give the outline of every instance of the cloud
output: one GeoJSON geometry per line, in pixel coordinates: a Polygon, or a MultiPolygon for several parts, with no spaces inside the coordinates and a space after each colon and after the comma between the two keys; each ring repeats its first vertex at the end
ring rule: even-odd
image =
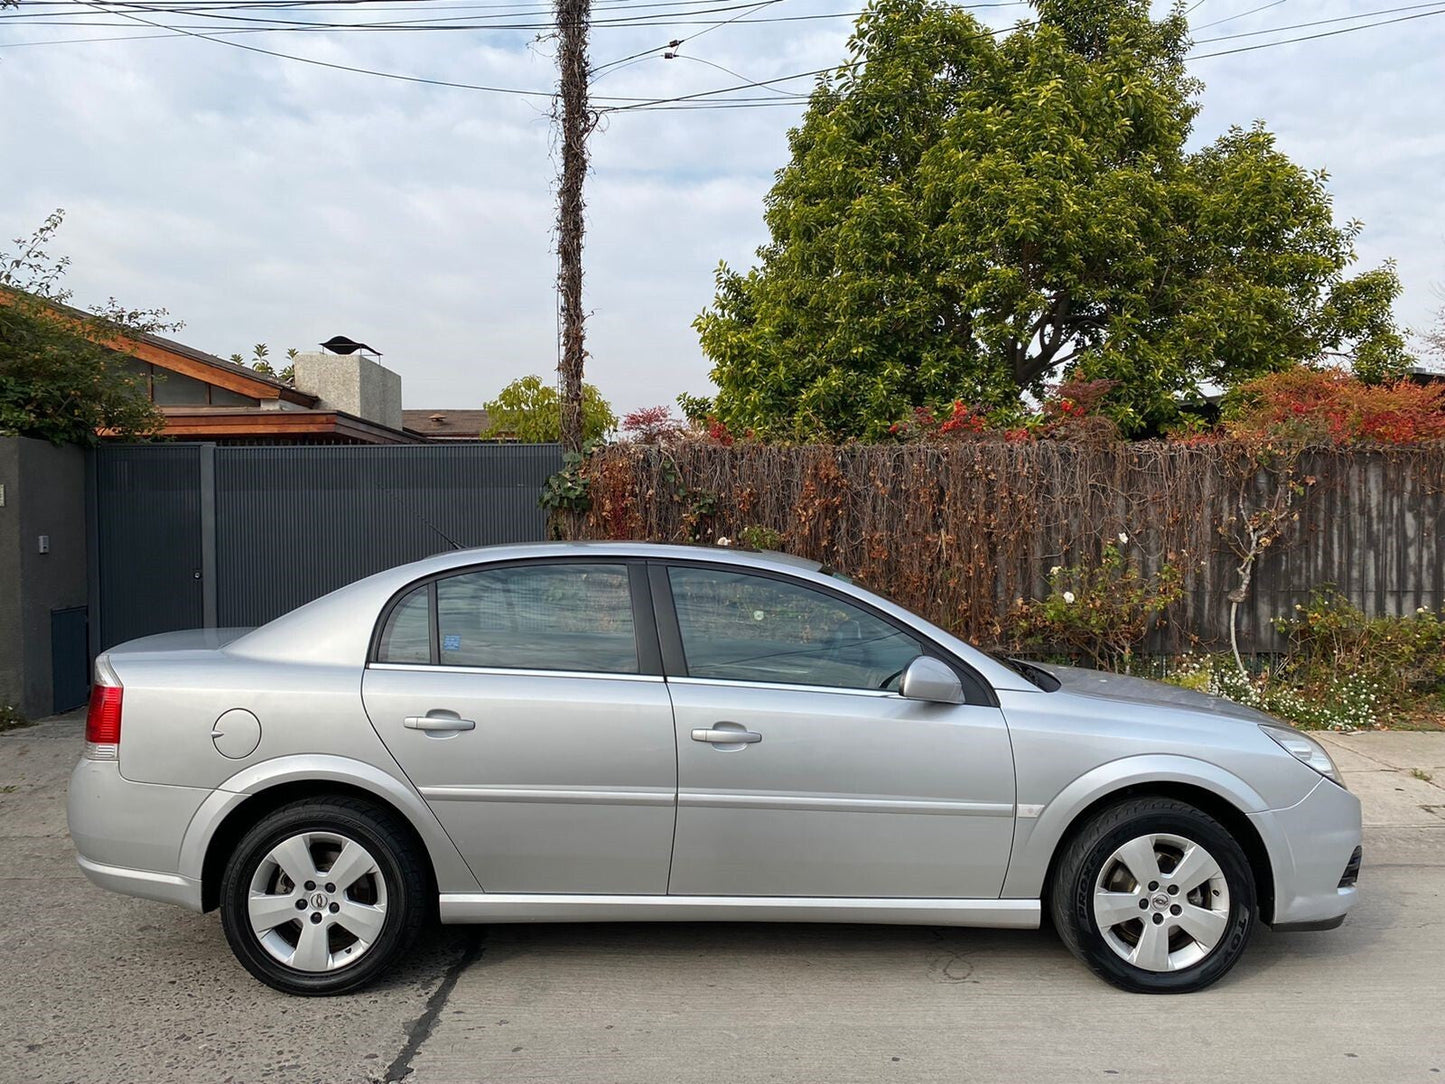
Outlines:
{"type": "MultiPolygon", "coordinates": [[[[4,237],[28,233],[56,205],[70,212],[58,246],[74,258],[70,283],[82,303],[115,295],[131,305],[163,305],[188,324],[180,339],[223,356],[266,340],[275,354],[341,333],[375,344],[402,375],[408,407],[473,407],[517,374],[549,374],[555,363],[553,191],[556,168],[547,101],[411,85],[274,59],[203,41],[168,39],[0,49],[0,95],[7,104],[0,142],[9,194],[0,218],[4,237]]],[[[717,261],[745,268],[765,238],[761,201],[787,154],[786,134],[802,106],[775,109],[636,113],[610,116],[594,139],[588,190],[587,302],[591,311],[588,374],[622,410],[707,390],[706,368],[689,324],[710,300],[717,261]]],[[[1208,87],[1195,133],[1201,141],[1261,115],[1296,161],[1330,169],[1338,214],[1366,221],[1359,253],[1365,266],[1395,256],[1407,286],[1401,318],[1422,326],[1436,303],[1428,286],[1444,278],[1445,215],[1438,198],[1442,142],[1435,101],[1445,30],[1443,17],[1198,63],[1208,87]]],[[[252,34],[235,40],[338,63],[455,81],[549,90],[556,80],[548,47],[524,33],[252,34]]],[[[759,80],[821,67],[843,59],[848,19],[724,26],[684,45],[683,51],[759,80]]],[[[651,57],[608,74],[596,93],[620,97],[672,96],[743,81],[705,65],[651,57]]],[[[597,64],[706,29],[704,22],[672,28],[597,29],[591,50],[597,64]]],[[[1208,36],[1364,10],[1370,5],[1336,0],[1287,17],[1283,7],[1202,32],[1208,36]]],[[[0,25],[0,44],[132,31],[0,25]]],[[[788,15],[846,10],[838,0],[791,0],[788,15]]],[[[1249,0],[1207,0],[1194,17],[1224,18],[1249,0]]],[[[1017,19],[1021,8],[992,13],[994,26],[1017,19]]],[[[782,88],[807,91],[806,79],[782,88]]]]}

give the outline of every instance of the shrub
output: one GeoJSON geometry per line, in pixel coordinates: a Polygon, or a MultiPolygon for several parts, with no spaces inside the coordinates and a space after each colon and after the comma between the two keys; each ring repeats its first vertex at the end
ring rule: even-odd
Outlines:
{"type": "Polygon", "coordinates": [[[1405,617],[1369,617],[1335,592],[1317,591],[1308,603],[1297,605],[1293,616],[1275,620],[1276,630],[1289,637],[1288,674],[1292,682],[1308,692],[1319,692],[1356,676],[1369,682],[1379,690],[1387,707],[1406,708],[1423,695],[1445,688],[1445,624],[1436,613],[1424,607],[1405,617]]]}
{"type": "Polygon", "coordinates": [[[1096,667],[1112,669],[1126,668],[1163,610],[1181,597],[1181,575],[1175,566],[1166,562],[1152,578],[1126,559],[1121,546],[1127,544],[1127,535],[1121,533],[1118,543],[1104,544],[1098,564],[1052,568],[1048,576],[1050,591],[1042,600],[1019,600],[1004,621],[1004,634],[1017,645],[1027,651],[1060,652],[1090,660],[1096,667]]]}
{"type": "Polygon", "coordinates": [[[1252,442],[1328,445],[1362,442],[1406,444],[1445,438],[1445,385],[1417,385],[1407,380],[1381,385],[1367,384],[1344,370],[1301,366],[1244,383],[1227,400],[1224,425],[1229,435],[1252,442]]]}

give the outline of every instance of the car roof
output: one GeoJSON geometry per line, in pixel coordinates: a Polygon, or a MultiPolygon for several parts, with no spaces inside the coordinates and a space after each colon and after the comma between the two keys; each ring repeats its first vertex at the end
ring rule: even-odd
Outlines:
{"type": "Polygon", "coordinates": [[[696,544],[671,544],[631,541],[590,540],[493,545],[444,552],[427,559],[425,563],[438,562],[443,568],[500,560],[565,556],[617,556],[665,559],[719,560],[756,567],[774,566],[785,569],[818,572],[824,567],[818,561],[786,553],[727,546],[696,544]]]}

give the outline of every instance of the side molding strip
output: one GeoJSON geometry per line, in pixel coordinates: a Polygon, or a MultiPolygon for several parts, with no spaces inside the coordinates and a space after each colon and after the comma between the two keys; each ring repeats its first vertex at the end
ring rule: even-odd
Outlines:
{"type": "Polygon", "coordinates": [[[443,893],[438,900],[442,923],[495,923],[634,921],[735,921],[905,924],[1032,929],[1040,926],[1041,906],[1038,899],[990,899],[982,900],[768,897],[572,895],[541,894],[443,893]]]}

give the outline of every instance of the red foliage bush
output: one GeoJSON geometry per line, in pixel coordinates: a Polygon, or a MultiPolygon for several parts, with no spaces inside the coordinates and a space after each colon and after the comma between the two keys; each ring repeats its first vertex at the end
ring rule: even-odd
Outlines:
{"type": "Polygon", "coordinates": [[[1237,389],[1226,412],[1225,429],[1237,439],[1326,445],[1357,443],[1411,444],[1445,438],[1445,384],[1417,385],[1407,380],[1385,385],[1368,385],[1343,370],[1300,367],[1253,380],[1237,389]]]}

